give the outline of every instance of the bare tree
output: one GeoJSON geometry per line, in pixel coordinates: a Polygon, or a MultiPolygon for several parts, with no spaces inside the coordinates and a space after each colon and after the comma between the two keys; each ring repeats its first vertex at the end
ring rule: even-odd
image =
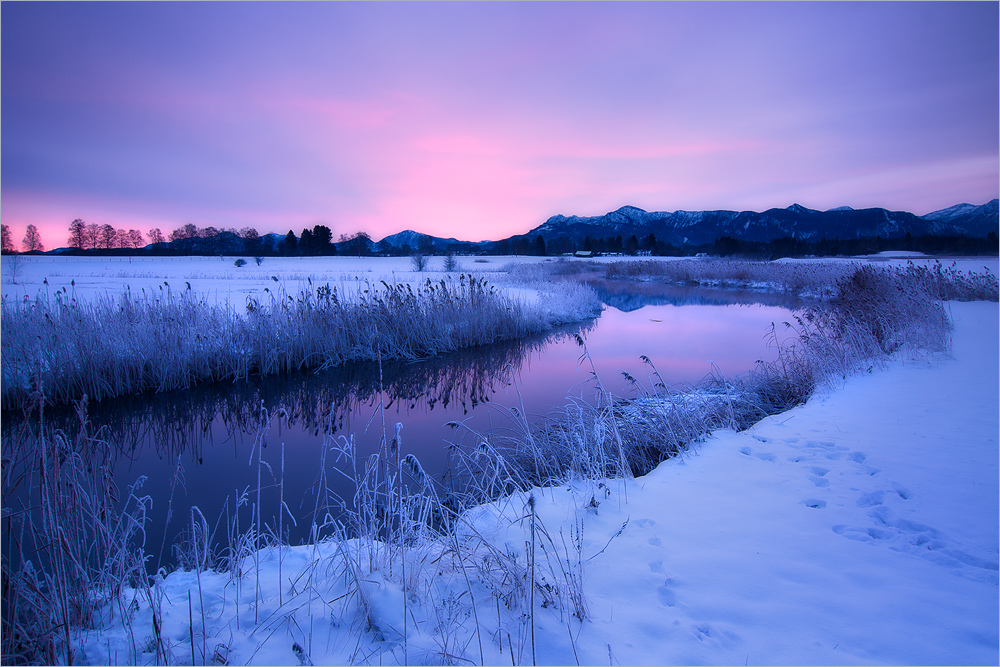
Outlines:
{"type": "Polygon", "coordinates": [[[81,219],[77,218],[71,222],[69,227],[70,235],[68,241],[69,246],[75,248],[83,250],[86,246],[86,223],[81,219]]]}
{"type": "Polygon", "coordinates": [[[15,252],[15,248],[12,241],[10,229],[8,225],[4,224],[0,226],[0,251],[6,254],[15,252]]]}
{"type": "Polygon", "coordinates": [[[244,251],[251,254],[258,254],[263,246],[263,242],[260,237],[256,229],[252,227],[245,227],[238,233],[244,242],[244,251]]]}
{"type": "Polygon", "coordinates": [[[176,229],[170,233],[169,238],[170,241],[174,241],[182,239],[194,238],[199,236],[199,231],[196,225],[187,222],[183,227],[176,229]]]}
{"type": "Polygon", "coordinates": [[[114,227],[109,224],[105,224],[100,227],[98,246],[104,249],[110,249],[115,247],[117,233],[114,227]]]}
{"type": "Polygon", "coordinates": [[[40,251],[38,252],[45,251],[38,231],[34,224],[27,224],[26,233],[22,243],[25,252],[40,251]]]}
{"type": "Polygon", "coordinates": [[[345,246],[347,254],[360,256],[370,254],[369,244],[371,243],[371,237],[365,232],[358,232],[353,235],[341,234],[339,242],[345,246]]]}
{"type": "Polygon", "coordinates": [[[130,246],[135,249],[142,247],[142,235],[140,231],[135,229],[131,229],[128,233],[129,238],[130,242],[130,246]]]}
{"type": "Polygon", "coordinates": [[[19,254],[13,251],[5,257],[5,273],[9,276],[11,284],[17,284],[17,279],[20,272],[21,258],[19,254]]]}
{"type": "Polygon", "coordinates": [[[152,228],[148,233],[148,237],[151,244],[164,243],[165,240],[161,231],[159,228],[152,228]]]}
{"type": "Polygon", "coordinates": [[[95,249],[99,247],[101,227],[95,223],[90,223],[86,225],[85,244],[87,248],[95,249]]]}

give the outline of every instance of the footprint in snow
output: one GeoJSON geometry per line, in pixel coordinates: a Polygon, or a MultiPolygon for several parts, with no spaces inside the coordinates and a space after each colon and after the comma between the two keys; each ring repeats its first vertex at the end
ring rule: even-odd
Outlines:
{"type": "Polygon", "coordinates": [[[747,456],[754,456],[764,461],[772,462],[776,461],[776,457],[773,453],[761,452],[754,453],[750,447],[741,447],[739,450],[740,453],[747,456]]]}
{"type": "Polygon", "coordinates": [[[818,509],[822,509],[826,507],[827,503],[825,500],[817,499],[806,499],[800,502],[808,507],[818,509]]]}
{"type": "Polygon", "coordinates": [[[676,593],[665,585],[661,585],[657,590],[657,595],[660,602],[663,606],[672,607],[677,605],[676,593]]]}
{"type": "Polygon", "coordinates": [[[1000,566],[992,554],[975,555],[961,549],[944,533],[928,525],[900,518],[893,518],[888,506],[880,505],[869,511],[869,515],[877,524],[873,526],[851,526],[841,523],[832,527],[834,532],[852,540],[877,544],[883,544],[893,551],[914,555],[951,570],[956,574],[970,579],[997,583],[1000,566]]]}
{"type": "Polygon", "coordinates": [[[872,507],[883,504],[885,492],[880,490],[864,494],[856,501],[857,506],[863,508],[868,507],[872,507]]]}

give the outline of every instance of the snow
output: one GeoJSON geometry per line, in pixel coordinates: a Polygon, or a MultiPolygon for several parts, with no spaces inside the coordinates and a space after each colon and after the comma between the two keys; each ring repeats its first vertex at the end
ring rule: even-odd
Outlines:
{"type": "MultiPolygon", "coordinates": [[[[128,291],[136,295],[157,294],[168,286],[175,293],[191,288],[193,292],[210,303],[228,303],[239,309],[252,297],[260,300],[268,298],[268,293],[282,289],[292,296],[328,283],[342,294],[351,293],[363,287],[365,282],[416,283],[427,280],[438,281],[448,276],[443,267],[444,257],[429,257],[427,269],[422,272],[415,271],[410,257],[267,257],[259,267],[250,257],[242,268],[234,265],[236,257],[131,257],[18,256],[16,283],[12,281],[12,257],[6,255],[3,259],[2,295],[6,298],[31,298],[65,288],[68,294],[82,301],[102,296],[115,296],[128,291]]],[[[455,274],[472,272],[490,278],[512,262],[538,262],[538,257],[459,257],[455,274]]]]}
{"type": "Polygon", "coordinates": [[[980,207],[967,203],[962,203],[947,208],[934,211],[921,216],[925,219],[945,221],[949,221],[960,216],[969,214],[974,210],[980,207]]]}
{"type": "MultiPolygon", "coordinates": [[[[241,580],[215,573],[172,572],[154,588],[165,602],[161,624],[171,663],[191,662],[190,637],[194,637],[198,662],[218,651],[232,664],[403,664],[443,660],[527,664],[592,664],[998,664],[998,650],[998,305],[993,303],[949,304],[955,327],[951,354],[920,360],[898,360],[812,398],[807,404],[764,420],[743,433],[719,431],[681,458],[668,461],[643,478],[601,484],[579,481],[531,492],[537,520],[535,540],[531,538],[529,494],[519,494],[469,511],[454,544],[414,546],[407,572],[421,596],[405,599],[396,574],[365,569],[370,560],[358,554],[342,564],[357,542],[265,550],[258,565],[249,558],[241,580]],[[483,553],[502,554],[524,574],[531,543],[538,542],[534,608],[495,602],[484,569],[456,567],[452,554],[463,549],[486,563],[483,553]],[[410,642],[405,654],[399,641],[405,632],[410,642]]],[[[132,607],[126,621],[108,605],[95,630],[79,638],[90,663],[127,662],[131,643],[151,650],[151,616],[144,596],[132,607]]],[[[147,651],[138,662],[150,663],[156,655],[147,651]]]]}

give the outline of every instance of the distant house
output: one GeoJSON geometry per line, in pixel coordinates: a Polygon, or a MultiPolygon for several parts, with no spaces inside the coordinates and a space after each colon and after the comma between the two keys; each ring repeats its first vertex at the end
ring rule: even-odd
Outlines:
{"type": "Polygon", "coordinates": [[[575,257],[584,258],[589,258],[594,256],[594,252],[589,250],[577,250],[574,254],[575,257]]]}

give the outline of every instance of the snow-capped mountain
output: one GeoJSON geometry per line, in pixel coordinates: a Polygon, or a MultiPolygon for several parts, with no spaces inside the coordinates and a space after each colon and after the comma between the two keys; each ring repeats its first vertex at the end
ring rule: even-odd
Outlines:
{"type": "MultiPolygon", "coordinates": [[[[979,206],[964,203],[930,213],[921,217],[925,220],[929,220],[945,229],[952,226],[964,228],[970,236],[983,236],[992,231],[997,233],[998,209],[998,200],[994,199],[986,204],[979,206]]],[[[944,231],[932,233],[949,233],[944,231]]]]}
{"type": "Polygon", "coordinates": [[[418,251],[423,246],[430,244],[434,251],[443,251],[449,248],[477,245],[461,241],[454,238],[442,238],[420,233],[413,230],[405,230],[398,233],[387,236],[376,245],[381,248],[397,250],[408,248],[412,251],[418,251]]]}
{"type": "Polygon", "coordinates": [[[983,237],[998,226],[997,199],[981,206],[962,204],[923,216],[901,211],[891,211],[881,208],[855,209],[845,206],[822,212],[796,204],[782,209],[774,208],[762,212],[721,210],[693,212],[679,210],[672,212],[649,212],[633,206],[626,206],[600,216],[589,217],[556,215],[529,232],[528,236],[540,235],[547,239],[568,236],[581,241],[584,237],[631,236],[644,237],[651,233],[659,240],[679,245],[694,245],[712,243],[719,237],[728,236],[745,241],[762,242],[788,237],[809,241],[871,237],[901,237],[909,233],[914,236],[929,234],[983,237]]]}

